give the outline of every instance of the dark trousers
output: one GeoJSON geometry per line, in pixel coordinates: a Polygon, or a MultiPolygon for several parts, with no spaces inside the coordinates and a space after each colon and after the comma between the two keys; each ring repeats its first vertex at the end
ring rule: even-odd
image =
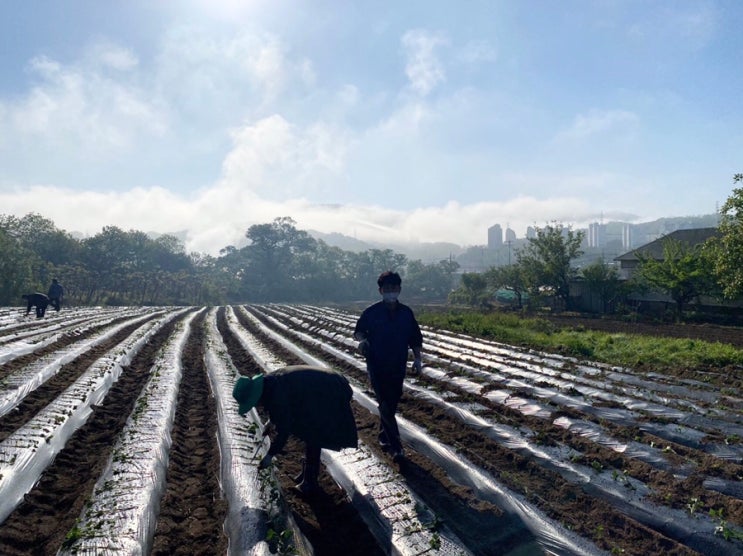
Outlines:
{"type": "Polygon", "coordinates": [[[61,300],[58,298],[50,298],[49,302],[54,308],[57,313],[60,309],[61,303],[61,300]]]}
{"type": "MultiPolygon", "coordinates": [[[[40,318],[44,317],[47,306],[46,304],[39,304],[35,306],[36,318],[40,318]]],[[[32,305],[28,305],[26,314],[27,316],[30,312],[32,305]]]]}
{"type": "Polygon", "coordinates": [[[402,450],[402,445],[396,417],[397,406],[402,396],[404,376],[404,372],[385,373],[370,370],[368,375],[377,400],[380,419],[380,428],[379,439],[380,443],[394,453],[402,450]]]}
{"type": "Polygon", "coordinates": [[[305,460],[306,464],[310,466],[314,469],[319,471],[320,462],[321,454],[321,448],[313,446],[306,445],[305,452],[305,460]]]}
{"type": "Polygon", "coordinates": [[[305,448],[305,456],[301,472],[294,478],[295,482],[299,485],[303,483],[308,487],[312,488],[317,485],[320,466],[321,452],[321,448],[307,444],[305,448]]]}

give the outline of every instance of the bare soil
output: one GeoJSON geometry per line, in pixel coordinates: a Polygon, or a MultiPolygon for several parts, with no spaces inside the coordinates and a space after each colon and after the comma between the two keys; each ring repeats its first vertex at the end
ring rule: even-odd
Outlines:
{"type": "MultiPolygon", "coordinates": [[[[577,488],[549,469],[492,441],[484,432],[465,426],[434,405],[405,394],[400,405],[400,415],[423,427],[444,444],[450,445],[557,521],[607,551],[625,554],[706,554],[703,547],[688,546],[670,530],[650,529],[592,493],[589,485],[577,488]]],[[[216,440],[216,412],[204,364],[204,310],[193,320],[184,357],[184,370],[172,434],[173,444],[167,475],[167,489],[162,501],[152,554],[226,554],[227,540],[222,529],[227,509],[219,488],[219,450],[216,440]]],[[[82,509],[106,463],[113,444],[146,381],[157,352],[176,326],[175,320],[162,328],[132,361],[100,407],[96,407],[88,422],[73,436],[19,507],[0,526],[0,552],[4,555],[55,554],[82,509]]],[[[714,476],[733,481],[743,478],[743,465],[718,459],[699,449],[655,438],[644,431],[613,426],[614,436],[661,442],[681,460],[691,462],[697,470],[684,479],[609,450],[542,420],[493,404],[483,416],[495,422],[531,428],[545,445],[559,443],[574,447],[586,464],[616,469],[650,485],[659,502],[682,510],[691,498],[699,498],[701,509],[724,508],[729,523],[743,525],[743,501],[705,488],[701,477],[714,476]]],[[[483,502],[469,489],[454,483],[438,465],[419,453],[409,450],[407,460],[397,468],[406,481],[468,546],[477,555],[500,555],[522,545],[531,532],[499,508],[483,502]]],[[[274,462],[291,513],[318,556],[339,554],[355,556],[384,554],[347,496],[324,469],[320,472],[321,493],[307,498],[292,490],[294,476],[300,471],[303,446],[293,439],[274,462]]],[[[743,348],[743,332],[734,326],[631,323],[565,315],[549,319],[558,326],[720,341],[743,348]]],[[[0,419],[0,441],[36,414],[99,357],[132,331],[132,326],[97,348],[66,365],[56,377],[35,391],[17,409],[0,419]]],[[[217,323],[233,362],[242,374],[249,375],[262,371],[226,326],[224,307],[218,310],[217,323]]],[[[360,406],[353,407],[361,440],[393,466],[391,459],[376,443],[378,419],[360,406]]],[[[336,366],[360,384],[366,384],[365,372],[338,361],[336,366]]],[[[269,339],[262,338],[289,363],[300,363],[297,357],[269,339]]],[[[1,367],[0,377],[5,375],[37,353],[1,367]]],[[[238,312],[240,324],[258,337],[262,333],[238,312]]],[[[301,347],[320,354],[316,344],[301,347]]],[[[587,419],[586,415],[573,415],[566,409],[564,415],[587,419]]],[[[468,401],[466,393],[458,399],[468,401]]]]}

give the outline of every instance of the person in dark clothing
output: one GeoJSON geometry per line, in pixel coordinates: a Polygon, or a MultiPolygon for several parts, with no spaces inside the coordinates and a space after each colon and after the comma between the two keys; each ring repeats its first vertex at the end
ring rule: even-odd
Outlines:
{"type": "Polygon", "coordinates": [[[357,447],[358,441],[356,425],[350,404],[353,394],[347,379],[336,371],[305,365],[296,365],[282,368],[266,374],[260,374],[253,377],[240,377],[233,388],[233,396],[238,402],[240,415],[244,415],[258,404],[267,411],[270,422],[277,432],[266,455],[259,464],[259,468],[264,469],[271,465],[272,460],[284,447],[291,434],[305,442],[305,456],[302,474],[295,478],[298,491],[303,494],[310,494],[318,488],[321,449],[339,450],[348,447],[357,447]]]}
{"type": "Polygon", "coordinates": [[[49,301],[48,297],[44,294],[39,292],[21,295],[27,302],[27,307],[26,316],[30,313],[32,307],[36,306],[36,317],[40,318],[44,317],[49,301]]]}
{"type": "Polygon", "coordinates": [[[53,278],[51,284],[47,293],[47,297],[49,298],[49,302],[55,309],[55,311],[59,312],[64,292],[63,288],[56,278],[53,278]]]}
{"type": "Polygon", "coordinates": [[[422,366],[421,359],[422,335],[412,309],[397,300],[401,289],[401,277],[395,272],[387,271],[380,275],[377,282],[383,300],[371,306],[363,311],[355,326],[354,337],[360,341],[359,349],[366,359],[368,375],[378,403],[380,422],[379,440],[383,448],[391,453],[395,461],[402,461],[404,454],[395,415],[399,401],[402,395],[408,357],[408,349],[412,350],[415,358],[410,372],[419,374],[422,366]]]}

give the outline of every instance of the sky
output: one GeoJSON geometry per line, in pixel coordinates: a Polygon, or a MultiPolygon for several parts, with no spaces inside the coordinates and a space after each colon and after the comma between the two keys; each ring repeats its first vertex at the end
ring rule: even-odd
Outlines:
{"type": "Polygon", "coordinates": [[[527,227],[558,223],[579,228],[601,221],[647,222],[657,218],[714,214],[734,190],[733,175],[743,170],[743,3],[736,0],[405,0],[312,0],[5,0],[0,3],[0,214],[21,216],[35,211],[69,232],[94,235],[105,226],[181,235],[188,251],[217,255],[224,246],[244,246],[246,229],[288,215],[299,229],[341,234],[379,243],[444,241],[467,246],[487,244],[487,228],[497,223],[523,237],[527,227]]]}

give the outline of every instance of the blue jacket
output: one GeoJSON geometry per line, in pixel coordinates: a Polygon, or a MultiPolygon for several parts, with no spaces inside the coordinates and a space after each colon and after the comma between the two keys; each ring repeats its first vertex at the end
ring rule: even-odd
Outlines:
{"type": "Polygon", "coordinates": [[[367,365],[369,372],[379,372],[404,373],[408,357],[408,348],[420,348],[422,344],[422,336],[419,325],[412,310],[402,303],[396,302],[393,310],[385,302],[381,301],[364,310],[356,324],[354,335],[357,339],[365,339],[369,345],[366,353],[367,365]]]}

